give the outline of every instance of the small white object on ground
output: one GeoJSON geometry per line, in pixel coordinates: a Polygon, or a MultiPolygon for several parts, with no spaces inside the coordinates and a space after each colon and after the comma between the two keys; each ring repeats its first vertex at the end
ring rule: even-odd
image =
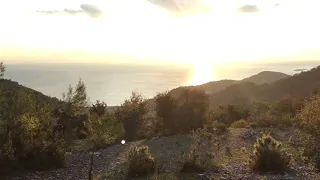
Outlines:
{"type": "Polygon", "coordinates": [[[123,140],[122,139],[121,144],[125,144],[125,140],[123,140]]]}

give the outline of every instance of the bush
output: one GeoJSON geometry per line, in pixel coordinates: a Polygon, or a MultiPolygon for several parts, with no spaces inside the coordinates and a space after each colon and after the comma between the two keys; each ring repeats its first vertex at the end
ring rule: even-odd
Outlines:
{"type": "Polygon", "coordinates": [[[233,128],[246,128],[250,125],[249,124],[247,121],[243,120],[239,120],[234,122],[231,124],[232,129],[233,128]]]}
{"type": "Polygon", "coordinates": [[[320,93],[311,96],[311,98],[305,102],[304,108],[302,110],[297,116],[297,125],[306,132],[312,136],[308,139],[307,145],[305,149],[305,156],[307,157],[314,162],[316,167],[320,170],[320,139],[320,107],[320,93]]]}
{"type": "MultiPolygon", "coordinates": [[[[10,129],[9,126],[6,133],[5,144],[1,147],[0,152],[0,163],[1,165],[5,164],[5,168],[1,169],[1,174],[5,173],[9,173],[16,170],[43,170],[48,168],[52,168],[61,167],[65,166],[66,161],[65,156],[65,144],[64,140],[55,138],[52,133],[51,129],[47,127],[43,119],[41,122],[37,117],[27,115],[23,115],[16,120],[16,121],[12,123],[10,129]]],[[[50,124],[49,119],[47,124],[50,124]]]]}
{"type": "Polygon", "coordinates": [[[214,121],[216,122],[213,122],[212,127],[212,132],[215,134],[220,135],[224,134],[228,132],[228,127],[227,125],[222,123],[218,121],[214,121]]]}
{"type": "Polygon", "coordinates": [[[95,115],[90,116],[89,121],[89,125],[88,125],[90,132],[90,138],[92,141],[94,145],[94,149],[100,149],[105,148],[108,144],[112,144],[113,143],[118,139],[123,136],[124,132],[122,123],[115,119],[114,115],[109,113],[105,113],[105,114],[101,116],[95,115]]]}
{"type": "Polygon", "coordinates": [[[266,172],[282,172],[288,169],[290,161],[290,156],[287,155],[282,149],[281,144],[274,139],[268,134],[269,135],[261,134],[263,135],[259,138],[258,138],[256,144],[255,142],[253,153],[250,157],[250,159],[249,163],[251,167],[253,172],[261,173],[266,172]]]}
{"type": "Polygon", "coordinates": [[[155,97],[156,101],[156,106],[155,108],[157,120],[156,128],[162,131],[164,135],[173,135],[177,130],[179,126],[176,115],[177,115],[177,103],[169,93],[170,92],[166,92],[164,93],[160,93],[155,97]]]}
{"type": "Polygon", "coordinates": [[[144,176],[151,173],[154,173],[156,169],[156,164],[154,159],[151,154],[150,154],[147,146],[140,146],[138,147],[136,146],[131,149],[130,150],[128,156],[128,162],[129,164],[128,169],[128,173],[127,175],[128,179],[139,176],[144,176]]]}
{"type": "Polygon", "coordinates": [[[127,142],[133,141],[139,139],[139,132],[144,123],[147,112],[148,108],[147,110],[146,102],[140,93],[132,92],[132,94],[130,98],[126,100],[125,101],[115,112],[115,116],[117,120],[123,123],[124,130],[125,132],[124,137],[127,142]]]}
{"type": "Polygon", "coordinates": [[[203,128],[207,120],[208,102],[209,104],[208,97],[204,91],[187,89],[184,89],[179,97],[178,96],[177,103],[177,113],[178,127],[179,127],[177,131],[180,133],[188,133],[193,130],[195,130],[199,128],[203,128]]]}
{"type": "Polygon", "coordinates": [[[197,129],[196,131],[192,131],[192,143],[191,145],[189,154],[187,154],[187,160],[183,165],[181,172],[192,172],[201,173],[209,169],[213,169],[217,168],[217,167],[214,161],[214,155],[213,155],[215,144],[217,143],[218,139],[215,138],[213,134],[209,133],[206,129],[197,129]]]}
{"type": "Polygon", "coordinates": [[[258,123],[254,122],[253,122],[249,124],[250,128],[254,129],[258,128],[258,123]]]}

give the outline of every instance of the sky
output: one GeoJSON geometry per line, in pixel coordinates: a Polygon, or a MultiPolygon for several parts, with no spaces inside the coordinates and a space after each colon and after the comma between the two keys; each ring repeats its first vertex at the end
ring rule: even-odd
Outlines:
{"type": "Polygon", "coordinates": [[[318,22],[320,4],[319,0],[149,0],[19,0],[8,0],[2,1],[0,12],[0,60],[6,63],[35,62],[84,62],[161,64],[170,63],[201,64],[202,66],[218,63],[266,62],[307,61],[320,61],[320,26],[318,22]]]}

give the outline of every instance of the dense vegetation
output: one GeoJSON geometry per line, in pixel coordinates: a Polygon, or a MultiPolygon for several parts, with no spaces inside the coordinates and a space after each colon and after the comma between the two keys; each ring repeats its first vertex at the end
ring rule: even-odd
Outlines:
{"type": "MultiPolygon", "coordinates": [[[[103,149],[119,140],[123,139],[128,142],[146,139],[191,133],[192,142],[189,152],[181,155],[181,172],[203,172],[214,169],[218,169],[214,153],[220,150],[220,140],[227,137],[229,128],[252,129],[276,128],[280,129],[291,128],[302,130],[312,137],[300,144],[304,147],[304,156],[314,163],[315,167],[320,168],[319,134],[320,130],[320,94],[316,91],[311,91],[319,86],[320,69],[319,67],[309,71],[290,77],[281,74],[281,80],[267,84],[255,84],[251,82],[224,82],[224,85],[231,84],[218,92],[208,95],[205,91],[198,88],[181,88],[178,93],[169,92],[159,93],[154,99],[154,107],[140,94],[135,92],[114,111],[108,111],[107,103],[100,101],[91,104],[87,96],[85,83],[80,79],[75,87],[69,86],[61,101],[57,99],[48,97],[40,93],[24,87],[8,80],[0,79],[1,100],[0,111],[1,142],[0,155],[0,165],[5,168],[0,169],[0,175],[23,170],[41,170],[51,168],[62,167],[66,165],[66,152],[70,150],[76,142],[81,141],[90,145],[90,150],[103,149]]],[[[273,138],[271,134],[257,139],[253,154],[250,158],[251,170],[255,172],[284,171],[290,169],[289,159],[281,145],[273,138]]],[[[127,178],[146,175],[157,172],[156,161],[147,147],[141,146],[130,149],[128,156],[127,178]]],[[[231,147],[225,147],[225,151],[228,156],[233,156],[231,147]]],[[[2,77],[5,69],[1,62],[0,67],[0,77],[2,77]]],[[[250,133],[244,137],[254,135],[250,133]]]]}

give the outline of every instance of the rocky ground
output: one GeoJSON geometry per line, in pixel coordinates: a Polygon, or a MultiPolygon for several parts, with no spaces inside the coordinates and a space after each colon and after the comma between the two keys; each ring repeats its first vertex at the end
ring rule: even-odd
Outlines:
{"type": "MultiPolygon", "coordinates": [[[[18,175],[5,178],[5,180],[88,180],[88,173],[91,155],[87,152],[82,153],[72,154],[67,155],[67,167],[48,171],[29,173],[25,173],[18,175]]],[[[121,162],[122,158],[118,156],[124,151],[124,146],[118,145],[97,152],[94,156],[93,176],[97,176],[107,172],[116,170],[117,162],[121,162]]]]}
{"type": "MultiPolygon", "coordinates": [[[[297,147],[294,147],[289,144],[289,139],[295,139],[293,131],[279,131],[273,132],[277,140],[283,142],[284,146],[294,157],[291,171],[286,173],[277,175],[271,173],[263,175],[254,174],[249,171],[247,164],[248,156],[252,149],[256,136],[258,136],[259,132],[246,129],[231,129],[226,138],[222,138],[220,150],[215,154],[215,161],[222,167],[214,171],[209,171],[203,174],[194,174],[185,176],[177,175],[181,167],[182,155],[188,151],[190,143],[190,136],[182,135],[160,138],[154,138],[150,140],[140,141],[135,142],[124,145],[116,145],[97,152],[94,156],[93,175],[96,179],[105,179],[109,180],[124,179],[125,175],[125,170],[126,152],[129,147],[141,144],[148,145],[151,153],[154,156],[161,171],[160,176],[144,178],[145,179],[161,179],[165,180],[176,179],[194,179],[207,180],[212,179],[231,180],[235,179],[252,180],[260,179],[275,180],[320,180],[320,174],[314,171],[311,165],[298,161],[299,152],[297,147]],[[226,149],[231,149],[230,153],[226,153],[226,149]],[[165,175],[162,179],[161,173],[165,175]]],[[[80,180],[84,180],[88,179],[88,174],[90,159],[90,154],[87,152],[68,154],[67,159],[68,164],[66,168],[57,169],[43,172],[26,173],[5,178],[5,180],[80,180]]]]}

